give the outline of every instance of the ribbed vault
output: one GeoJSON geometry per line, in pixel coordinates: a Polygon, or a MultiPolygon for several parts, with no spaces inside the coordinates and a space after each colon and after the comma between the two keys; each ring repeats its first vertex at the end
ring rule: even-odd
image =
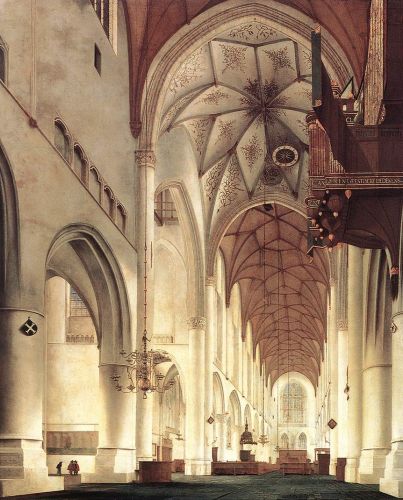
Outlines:
{"type": "Polygon", "coordinates": [[[255,349],[259,344],[261,356],[266,366],[266,374],[271,376],[272,383],[285,372],[294,371],[302,373],[316,386],[320,370],[324,341],[326,337],[327,303],[327,289],[329,281],[329,268],[327,256],[324,252],[317,252],[313,259],[306,255],[306,219],[292,209],[276,204],[256,207],[241,214],[229,227],[222,241],[221,245],[226,267],[227,289],[229,294],[233,285],[238,282],[240,286],[242,315],[244,330],[249,320],[251,324],[255,349]]]}

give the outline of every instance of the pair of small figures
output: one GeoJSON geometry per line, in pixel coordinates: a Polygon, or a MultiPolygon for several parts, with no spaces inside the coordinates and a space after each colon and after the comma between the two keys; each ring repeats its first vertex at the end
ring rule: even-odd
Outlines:
{"type": "Polygon", "coordinates": [[[77,475],[80,469],[78,462],[75,460],[71,460],[67,468],[68,472],[69,470],[70,475],[77,475]]]}

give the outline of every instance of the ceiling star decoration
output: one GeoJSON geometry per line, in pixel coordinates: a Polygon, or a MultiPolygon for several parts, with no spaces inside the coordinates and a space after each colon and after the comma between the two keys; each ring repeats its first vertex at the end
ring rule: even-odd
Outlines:
{"type": "Polygon", "coordinates": [[[268,24],[253,20],[232,27],[198,49],[185,60],[172,77],[164,104],[161,126],[161,134],[168,133],[178,126],[186,129],[196,159],[208,216],[210,221],[230,205],[250,198],[261,191],[261,185],[276,186],[293,194],[299,192],[307,165],[308,135],[305,119],[311,108],[311,57],[309,47],[301,45],[268,24]]]}

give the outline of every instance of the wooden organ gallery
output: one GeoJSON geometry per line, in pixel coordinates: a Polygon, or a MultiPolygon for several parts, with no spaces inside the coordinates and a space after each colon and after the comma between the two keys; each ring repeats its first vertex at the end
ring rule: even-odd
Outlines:
{"type": "Polygon", "coordinates": [[[82,483],[114,483],[170,481],[172,471],[192,476],[231,474],[330,474],[345,482],[379,485],[379,491],[403,499],[403,290],[402,286],[403,92],[400,75],[403,62],[403,3],[399,0],[45,0],[1,0],[0,9],[0,253],[0,497],[64,489],[69,461],[79,461],[82,483]]]}

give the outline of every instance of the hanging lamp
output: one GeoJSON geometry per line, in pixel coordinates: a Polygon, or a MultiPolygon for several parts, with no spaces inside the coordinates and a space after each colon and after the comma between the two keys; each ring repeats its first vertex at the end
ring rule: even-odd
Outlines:
{"type": "MultiPolygon", "coordinates": [[[[154,392],[162,393],[170,389],[175,385],[175,381],[172,379],[166,382],[163,374],[157,371],[157,366],[162,363],[171,361],[169,355],[166,351],[147,349],[147,343],[151,341],[148,337],[147,326],[147,277],[148,279],[147,268],[148,263],[147,256],[147,202],[145,203],[144,224],[144,300],[143,323],[142,348],[129,353],[123,350],[120,353],[124,360],[126,370],[127,382],[121,384],[121,376],[115,371],[111,378],[115,385],[116,390],[128,393],[132,393],[143,392],[143,399],[147,399],[147,394],[154,392]]],[[[146,76],[145,83],[145,121],[146,137],[148,126],[148,114],[147,110],[148,102],[148,83],[146,76]]],[[[147,0],[147,8],[145,33],[146,47],[146,54],[148,54],[148,41],[149,31],[148,27],[149,9],[149,1],[147,0]]],[[[145,184],[145,200],[147,200],[147,172],[144,168],[145,184]]]]}
{"type": "MultiPolygon", "coordinates": [[[[266,250],[266,222],[264,219],[263,230],[263,240],[264,238],[263,247],[263,301],[264,299],[263,308],[263,322],[266,318],[266,250]]],[[[264,413],[264,394],[265,382],[263,379],[263,410],[262,414],[263,422],[263,433],[258,437],[258,442],[264,446],[265,444],[269,443],[269,437],[265,434],[264,429],[265,424],[264,413]]],[[[266,212],[271,211],[274,207],[270,204],[266,204],[266,195],[264,187],[264,203],[263,207],[266,212]]]]}

